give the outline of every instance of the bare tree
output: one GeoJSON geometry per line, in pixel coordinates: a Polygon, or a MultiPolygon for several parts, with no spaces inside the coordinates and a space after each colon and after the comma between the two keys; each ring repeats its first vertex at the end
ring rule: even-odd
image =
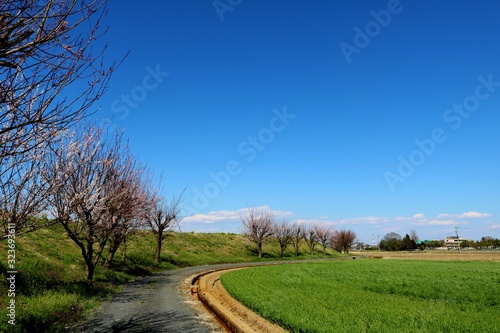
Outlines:
{"type": "Polygon", "coordinates": [[[182,209],[181,204],[182,197],[185,189],[178,197],[174,196],[169,200],[162,198],[156,202],[155,206],[151,213],[149,220],[149,224],[156,238],[155,261],[159,264],[161,254],[162,244],[168,235],[169,232],[176,226],[178,226],[178,221],[181,219],[180,214],[182,209]]]}
{"type": "Polygon", "coordinates": [[[334,231],[334,235],[333,236],[330,240],[330,247],[340,253],[344,252],[343,251],[343,245],[340,239],[339,232],[340,231],[334,231]]]}
{"type": "Polygon", "coordinates": [[[356,233],[350,230],[341,230],[335,232],[334,236],[331,241],[332,243],[332,247],[338,251],[341,252],[348,254],[349,252],[356,240],[356,233]]]}
{"type": "Polygon", "coordinates": [[[292,234],[291,243],[294,249],[295,254],[298,258],[299,255],[300,245],[303,239],[302,229],[303,227],[301,223],[295,222],[292,226],[292,234]]]}
{"type": "Polygon", "coordinates": [[[244,232],[249,238],[253,242],[257,245],[258,255],[259,259],[263,257],[263,245],[265,240],[269,237],[273,235],[274,231],[274,215],[269,211],[264,211],[256,212],[255,208],[249,208],[246,216],[239,216],[244,226],[244,232]]]}
{"type": "Polygon", "coordinates": [[[141,229],[144,227],[149,227],[150,223],[151,213],[155,208],[160,199],[158,195],[158,189],[153,185],[152,178],[152,174],[147,170],[143,175],[139,192],[139,205],[142,205],[137,213],[138,215],[134,217],[132,221],[124,225],[118,234],[122,241],[123,245],[121,260],[121,264],[125,263],[127,252],[127,243],[128,237],[136,231],[141,229]]]}
{"type": "Polygon", "coordinates": [[[23,154],[37,146],[45,146],[56,138],[60,131],[66,129],[88,113],[93,105],[105,91],[113,68],[106,68],[102,61],[105,47],[95,48],[96,41],[105,31],[101,31],[101,22],[106,12],[105,5],[107,0],[71,1],[55,0],[44,1],[28,0],[8,0],[0,2],[0,110],[0,164],[6,156],[23,154]]]}
{"type": "Polygon", "coordinates": [[[287,246],[291,243],[293,235],[293,230],[289,223],[285,220],[282,220],[281,222],[275,225],[274,232],[274,236],[275,236],[280,248],[279,253],[279,257],[283,259],[284,251],[285,251],[287,246]]]}
{"type": "Polygon", "coordinates": [[[64,228],[69,236],[79,247],[86,265],[87,280],[92,281],[96,267],[110,235],[113,226],[106,217],[109,212],[109,202],[114,195],[110,184],[116,175],[120,152],[120,137],[106,141],[101,130],[91,126],[82,129],[73,131],[69,136],[61,140],[60,144],[52,151],[46,169],[42,171],[44,176],[51,182],[51,193],[50,197],[52,214],[64,228]]]}
{"type": "Polygon", "coordinates": [[[313,226],[309,225],[303,225],[302,228],[301,233],[302,231],[302,236],[310,250],[310,255],[314,255],[314,250],[318,239],[315,231],[313,226]]]}
{"type": "Polygon", "coordinates": [[[33,231],[46,225],[38,216],[45,211],[50,186],[37,170],[44,170],[44,155],[53,141],[82,118],[98,109],[92,107],[106,90],[113,68],[103,65],[104,46],[95,45],[97,40],[106,31],[100,27],[106,11],[106,0],[71,1],[55,0],[44,1],[26,0],[0,0],[0,182],[2,222],[15,228],[16,233],[33,231]]]}
{"type": "Polygon", "coordinates": [[[327,247],[333,235],[333,228],[334,227],[330,226],[315,224],[313,228],[319,243],[322,245],[323,249],[323,254],[325,257],[327,247]]]}
{"type": "Polygon", "coordinates": [[[47,198],[50,187],[48,182],[41,175],[39,171],[45,169],[45,163],[46,151],[36,148],[23,155],[13,155],[5,157],[0,167],[1,178],[0,195],[0,226],[2,229],[2,238],[6,238],[8,229],[14,229],[16,234],[34,231],[42,227],[50,225],[49,220],[40,218],[47,206],[47,198]]]}
{"type": "Polygon", "coordinates": [[[415,229],[411,229],[410,231],[410,235],[409,235],[411,240],[413,240],[416,244],[419,240],[419,237],[417,231],[415,229]]]}
{"type": "Polygon", "coordinates": [[[355,247],[357,251],[364,251],[365,249],[365,244],[362,242],[358,241],[357,243],[356,241],[355,247]]]}

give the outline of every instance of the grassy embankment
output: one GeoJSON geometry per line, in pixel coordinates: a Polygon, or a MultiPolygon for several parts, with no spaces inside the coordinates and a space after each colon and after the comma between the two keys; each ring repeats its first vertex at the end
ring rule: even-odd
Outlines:
{"type": "MultiPolygon", "coordinates": [[[[0,306],[3,310],[0,322],[0,332],[36,332],[57,331],[87,315],[112,294],[122,288],[123,284],[138,276],[150,274],[157,271],[180,267],[220,263],[258,261],[255,246],[241,235],[229,234],[174,233],[165,240],[161,261],[158,265],[153,261],[155,244],[153,234],[144,232],[131,237],[127,247],[127,259],[124,265],[120,264],[121,250],[117,252],[114,264],[110,271],[98,266],[94,283],[90,287],[85,280],[85,266],[79,249],[66,235],[60,226],[53,227],[17,237],[16,247],[16,327],[7,324],[8,289],[6,277],[7,267],[7,252],[6,241],[0,241],[0,253],[4,253],[4,260],[0,260],[0,306]]],[[[265,246],[266,254],[264,260],[277,260],[278,246],[272,242],[265,246]]],[[[304,247],[299,259],[311,258],[304,247]]],[[[291,253],[287,251],[285,259],[294,259],[291,253]]],[[[339,254],[328,252],[330,256],[339,254]]],[[[318,253],[315,257],[323,257],[318,253]]]]}
{"type": "Polygon", "coordinates": [[[496,332],[500,331],[500,261],[428,261],[406,260],[381,260],[367,259],[320,263],[304,263],[293,265],[261,267],[230,272],[222,275],[221,280],[226,289],[236,298],[261,315],[293,332],[496,332]]]}

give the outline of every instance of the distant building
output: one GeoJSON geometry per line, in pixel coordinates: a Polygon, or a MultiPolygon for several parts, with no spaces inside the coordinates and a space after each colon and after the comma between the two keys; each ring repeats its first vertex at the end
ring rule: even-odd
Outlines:
{"type": "Polygon", "coordinates": [[[460,245],[462,241],[467,240],[467,239],[456,236],[448,236],[445,240],[445,248],[449,250],[458,250],[460,249],[460,245]]]}

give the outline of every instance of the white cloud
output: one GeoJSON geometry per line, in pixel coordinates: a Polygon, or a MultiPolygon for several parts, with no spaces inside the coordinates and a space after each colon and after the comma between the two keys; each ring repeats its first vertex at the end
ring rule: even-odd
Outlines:
{"type": "Polygon", "coordinates": [[[440,214],[436,217],[439,218],[456,218],[460,219],[469,218],[483,218],[492,216],[492,215],[488,213],[484,213],[476,212],[470,211],[472,212],[467,212],[460,214],[440,214]]]}
{"type": "MultiPolygon", "coordinates": [[[[210,224],[222,221],[231,221],[240,220],[240,217],[246,215],[248,211],[248,207],[236,210],[229,210],[211,211],[207,213],[203,214],[197,214],[188,216],[181,220],[181,223],[189,224],[190,223],[197,223],[210,224]]],[[[293,213],[289,211],[273,210],[268,206],[253,207],[258,212],[267,211],[271,211],[277,219],[283,218],[287,218],[293,216],[293,213]]]]}
{"type": "Polygon", "coordinates": [[[353,218],[339,219],[335,224],[367,224],[377,226],[391,224],[391,223],[401,225],[408,224],[412,224],[420,226],[433,226],[456,225],[463,225],[469,223],[463,219],[492,217],[492,215],[487,213],[473,212],[467,212],[460,214],[449,214],[445,213],[439,214],[435,217],[428,217],[423,213],[418,213],[411,216],[383,217],[370,216],[366,217],[353,218]]]}
{"type": "MultiPolygon", "coordinates": [[[[339,229],[346,228],[360,228],[365,227],[377,229],[379,232],[386,231],[402,231],[408,229],[418,227],[442,228],[446,226],[464,226],[470,223],[470,219],[478,219],[490,217],[493,214],[470,211],[459,214],[442,213],[432,217],[428,217],[423,213],[418,213],[408,216],[398,216],[394,217],[374,216],[356,217],[336,219],[332,219],[325,215],[315,219],[296,219],[292,211],[278,210],[273,210],[267,205],[256,207],[253,208],[258,212],[263,211],[271,211],[275,216],[277,220],[285,219],[291,222],[295,221],[299,223],[308,224],[315,224],[333,226],[339,229]]],[[[249,208],[243,208],[235,210],[226,210],[212,211],[205,213],[188,216],[180,222],[188,228],[201,229],[205,229],[205,226],[212,228],[230,228],[234,229],[234,226],[241,225],[240,217],[247,214],[249,208]]],[[[500,229],[500,224],[493,224],[486,228],[490,229],[500,229]]]]}
{"type": "Polygon", "coordinates": [[[391,222],[390,218],[383,217],[367,216],[369,217],[348,218],[343,219],[339,219],[338,222],[340,224],[354,224],[352,225],[361,224],[369,224],[373,225],[376,224],[381,224],[391,222]]]}
{"type": "Polygon", "coordinates": [[[300,224],[304,224],[308,225],[309,224],[313,225],[317,224],[318,225],[335,226],[337,223],[332,220],[318,219],[298,219],[292,222],[294,222],[300,224]]]}
{"type": "Polygon", "coordinates": [[[212,211],[205,214],[197,214],[185,217],[180,223],[204,223],[209,224],[221,221],[230,220],[235,220],[240,218],[240,214],[242,214],[243,210],[230,211],[224,210],[219,211],[212,211]]]}
{"type": "Polygon", "coordinates": [[[429,219],[431,220],[424,221],[420,224],[423,225],[452,225],[457,223],[453,220],[449,220],[433,219],[429,219]]]}
{"type": "Polygon", "coordinates": [[[471,212],[466,212],[462,214],[460,214],[459,218],[482,218],[489,217],[492,215],[487,213],[471,212]]]}
{"type": "Polygon", "coordinates": [[[181,220],[181,223],[206,223],[208,224],[213,223],[219,221],[225,220],[226,218],[208,213],[209,214],[199,214],[193,215],[186,217],[181,220]]]}

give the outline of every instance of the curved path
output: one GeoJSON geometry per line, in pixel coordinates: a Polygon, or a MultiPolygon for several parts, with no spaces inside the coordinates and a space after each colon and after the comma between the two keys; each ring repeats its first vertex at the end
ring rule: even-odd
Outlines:
{"type": "Polygon", "coordinates": [[[123,291],[113,295],[111,299],[103,304],[94,315],[88,318],[84,323],[69,329],[68,332],[102,333],[121,332],[188,332],[197,333],[224,332],[215,321],[194,298],[188,297],[190,293],[190,277],[212,269],[230,267],[234,265],[210,265],[184,268],[166,271],[143,277],[125,286],[123,291]],[[188,288],[180,288],[183,284],[188,288]]]}
{"type": "Polygon", "coordinates": [[[68,332],[102,333],[121,332],[191,332],[195,333],[224,332],[221,327],[211,315],[204,309],[200,303],[190,296],[190,288],[192,280],[197,275],[207,271],[228,268],[290,263],[305,262],[310,260],[265,262],[211,265],[191,267],[166,271],[141,278],[127,285],[123,291],[116,294],[108,301],[104,303],[98,312],[79,325],[68,329],[68,332]]]}

